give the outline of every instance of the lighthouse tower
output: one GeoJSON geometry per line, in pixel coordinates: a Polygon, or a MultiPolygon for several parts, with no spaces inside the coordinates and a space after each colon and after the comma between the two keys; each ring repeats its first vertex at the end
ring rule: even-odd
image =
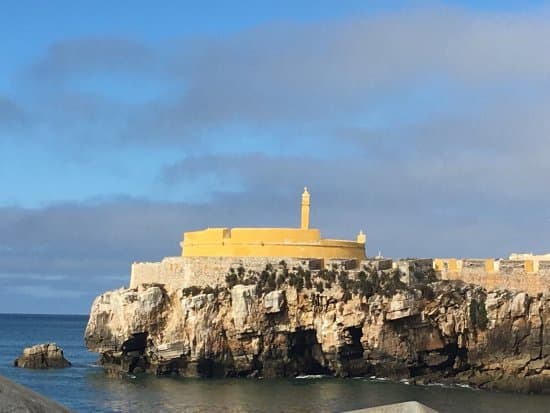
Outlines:
{"type": "Polygon", "coordinates": [[[309,225],[310,205],[310,195],[307,189],[307,187],[305,187],[302,195],[301,212],[301,229],[309,229],[309,225]]]}

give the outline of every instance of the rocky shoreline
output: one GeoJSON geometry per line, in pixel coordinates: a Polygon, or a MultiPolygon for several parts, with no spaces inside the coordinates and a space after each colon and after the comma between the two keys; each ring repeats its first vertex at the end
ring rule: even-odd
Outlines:
{"type": "Polygon", "coordinates": [[[85,335],[87,348],[100,354],[100,363],[112,374],[147,372],[158,375],[173,374],[196,377],[273,377],[324,374],[342,377],[375,375],[421,383],[437,382],[465,384],[481,388],[528,393],[550,393],[550,294],[530,296],[523,292],[491,291],[458,281],[437,281],[431,273],[416,273],[412,281],[404,283],[398,272],[366,268],[352,275],[343,268],[314,272],[300,268],[286,268],[282,262],[277,268],[268,267],[259,274],[242,270],[229,272],[224,286],[170,290],[161,284],[145,284],[133,289],[121,289],[105,293],[94,300],[85,335]]]}

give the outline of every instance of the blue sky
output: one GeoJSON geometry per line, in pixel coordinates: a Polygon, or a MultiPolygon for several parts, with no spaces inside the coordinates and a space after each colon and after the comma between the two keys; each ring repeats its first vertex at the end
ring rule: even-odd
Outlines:
{"type": "Polygon", "coordinates": [[[362,228],[368,235],[368,252],[396,256],[505,256],[513,251],[546,252],[549,244],[550,212],[548,190],[550,135],[550,6],[544,1],[383,2],[343,1],[141,2],[6,1],[0,16],[0,278],[0,312],[86,313],[96,294],[128,284],[130,262],[176,255],[183,231],[208,226],[297,226],[299,194],[305,184],[312,190],[312,221],[327,236],[351,238],[362,228]]]}

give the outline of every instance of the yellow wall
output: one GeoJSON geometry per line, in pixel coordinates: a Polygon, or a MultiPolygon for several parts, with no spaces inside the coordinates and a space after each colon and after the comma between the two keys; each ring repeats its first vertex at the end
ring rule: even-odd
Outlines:
{"type": "Polygon", "coordinates": [[[491,273],[494,272],[495,262],[494,264],[494,259],[490,258],[492,259],[486,259],[485,262],[485,270],[487,273],[491,273]]]}
{"type": "Polygon", "coordinates": [[[451,271],[457,271],[458,269],[457,260],[454,258],[453,258],[449,260],[448,265],[448,270],[451,271]]]}
{"type": "Polygon", "coordinates": [[[310,229],[304,230],[296,228],[236,228],[232,229],[220,228],[212,228],[201,231],[184,233],[184,240],[181,244],[182,248],[182,255],[188,257],[198,256],[243,257],[250,256],[312,258],[322,258],[326,259],[335,258],[365,259],[364,243],[338,240],[321,239],[319,229],[310,229]]]}

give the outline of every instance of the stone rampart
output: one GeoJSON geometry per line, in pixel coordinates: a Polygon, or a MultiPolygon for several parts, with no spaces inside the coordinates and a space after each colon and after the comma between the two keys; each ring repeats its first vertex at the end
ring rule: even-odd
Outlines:
{"type": "Polygon", "coordinates": [[[536,263],[532,260],[505,260],[483,259],[465,259],[461,260],[453,258],[449,259],[434,259],[434,268],[438,277],[444,280],[461,280],[468,283],[479,285],[488,290],[502,289],[506,289],[514,291],[524,291],[531,295],[536,295],[550,289],[550,261],[541,261],[536,263]]]}
{"type": "Polygon", "coordinates": [[[516,260],[470,259],[448,259],[400,260],[394,263],[391,259],[377,260],[310,260],[274,257],[168,257],[159,262],[136,263],[132,264],[130,287],[135,288],[141,284],[163,283],[169,290],[192,287],[209,287],[224,286],[226,276],[231,267],[237,271],[240,266],[246,271],[261,272],[267,264],[277,265],[284,260],[288,268],[299,267],[308,268],[312,270],[338,268],[354,271],[358,271],[365,267],[381,270],[399,269],[406,282],[411,273],[424,272],[433,267],[438,278],[445,280],[461,280],[465,282],[480,285],[488,290],[505,289],[516,291],[526,291],[533,296],[550,288],[550,261],[516,260]]]}
{"type": "Polygon", "coordinates": [[[168,289],[172,290],[194,286],[203,287],[209,286],[214,287],[224,285],[226,276],[230,268],[237,270],[242,267],[247,271],[261,272],[268,264],[277,265],[284,260],[289,268],[301,266],[306,268],[310,261],[291,258],[269,257],[167,257],[158,262],[133,263],[131,270],[130,288],[136,288],[141,284],[164,284],[168,289]]]}
{"type": "Polygon", "coordinates": [[[137,288],[138,285],[143,284],[151,284],[155,283],[159,284],[163,284],[170,288],[184,288],[185,276],[184,278],[185,264],[185,260],[181,257],[167,257],[159,262],[153,262],[133,263],[131,269],[130,288],[137,288]]]}

